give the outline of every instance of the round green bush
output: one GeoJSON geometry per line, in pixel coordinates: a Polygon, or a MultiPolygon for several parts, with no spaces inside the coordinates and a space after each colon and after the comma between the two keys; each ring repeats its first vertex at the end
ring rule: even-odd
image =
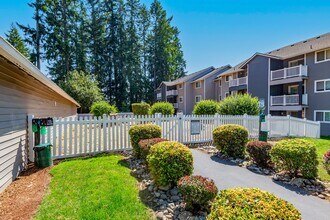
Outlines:
{"type": "Polygon", "coordinates": [[[323,164],[325,169],[330,176],[330,150],[329,150],[324,154],[323,159],[324,159],[323,164]]]}
{"type": "Polygon", "coordinates": [[[317,154],[315,145],[311,142],[306,140],[300,139],[291,139],[287,140],[283,140],[276,143],[272,148],[270,152],[271,157],[272,161],[277,169],[281,171],[285,171],[289,172],[292,176],[296,176],[300,173],[304,178],[313,178],[317,177],[317,164],[318,166],[317,154]]]}
{"type": "Polygon", "coordinates": [[[151,147],[149,154],[147,158],[148,165],[150,169],[152,177],[154,178],[155,183],[159,186],[171,186],[176,185],[179,179],[184,176],[191,175],[193,170],[193,157],[190,149],[186,146],[178,142],[166,141],[157,144],[151,147]]]}
{"type": "Polygon", "coordinates": [[[148,154],[149,154],[150,148],[154,145],[161,142],[168,141],[167,139],[159,138],[152,138],[148,139],[144,139],[140,140],[138,144],[140,149],[140,154],[142,159],[146,159],[148,154]]]}
{"type": "Polygon", "coordinates": [[[185,203],[186,203],[186,209],[187,209],[194,212],[195,213],[202,210],[208,211],[211,202],[213,201],[217,194],[218,190],[213,180],[200,176],[183,176],[178,182],[178,189],[179,191],[182,195],[185,203]]]}
{"type": "Polygon", "coordinates": [[[220,103],[219,110],[219,114],[224,115],[245,115],[243,114],[252,115],[258,115],[260,110],[259,109],[259,102],[258,98],[254,97],[253,97],[249,94],[238,94],[236,95],[232,95],[227,97],[222,101],[220,103]]]}
{"type": "Polygon", "coordinates": [[[150,109],[150,114],[152,115],[157,113],[161,113],[163,115],[173,115],[175,111],[174,107],[171,103],[167,102],[156,102],[158,103],[153,104],[150,109]]]}
{"type": "Polygon", "coordinates": [[[212,115],[216,114],[219,110],[219,103],[213,100],[202,100],[195,105],[193,110],[193,114],[198,115],[212,115]]]}
{"type": "Polygon", "coordinates": [[[240,158],[244,158],[245,154],[245,148],[246,144],[248,141],[248,130],[242,126],[238,125],[230,124],[226,124],[228,125],[223,125],[213,130],[213,136],[214,144],[218,150],[230,157],[240,158]]]}
{"type": "Polygon", "coordinates": [[[208,217],[208,220],[215,220],[222,219],[226,220],[235,219],[287,219],[295,220],[301,219],[301,215],[297,209],[291,204],[286,201],[279,198],[268,192],[264,191],[254,188],[235,188],[221,191],[217,196],[211,207],[211,212],[208,217]]]}
{"type": "Polygon", "coordinates": [[[270,151],[272,147],[273,146],[269,143],[261,141],[252,141],[247,144],[246,149],[251,159],[258,165],[266,168],[271,166],[271,162],[270,151]]]}
{"type": "Polygon", "coordinates": [[[132,111],[134,115],[148,115],[150,109],[150,105],[146,103],[134,103],[130,106],[132,107],[132,111]]]}
{"type": "Polygon", "coordinates": [[[109,114],[118,112],[116,106],[112,105],[105,101],[102,101],[100,102],[93,103],[92,107],[91,105],[91,112],[93,115],[98,117],[104,115],[111,115],[109,114]]]}
{"type": "Polygon", "coordinates": [[[139,141],[143,139],[157,138],[161,138],[161,127],[153,124],[142,124],[140,125],[135,125],[131,127],[130,126],[129,133],[133,150],[134,154],[134,156],[138,158],[142,158],[140,146],[139,148],[139,141]]]}

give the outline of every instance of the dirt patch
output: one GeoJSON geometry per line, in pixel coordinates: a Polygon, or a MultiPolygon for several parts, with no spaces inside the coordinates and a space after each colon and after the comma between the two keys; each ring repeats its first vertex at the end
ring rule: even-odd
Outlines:
{"type": "Polygon", "coordinates": [[[40,169],[31,164],[26,171],[22,172],[18,178],[8,186],[4,192],[0,193],[0,219],[13,220],[20,220],[31,219],[36,213],[51,179],[49,172],[50,168],[40,169]]]}

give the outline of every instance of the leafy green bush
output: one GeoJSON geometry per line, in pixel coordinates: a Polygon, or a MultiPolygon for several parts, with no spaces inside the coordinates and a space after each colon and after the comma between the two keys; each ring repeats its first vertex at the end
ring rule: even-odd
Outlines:
{"type": "Polygon", "coordinates": [[[108,115],[112,113],[116,113],[118,111],[116,107],[117,106],[111,105],[105,101],[101,101],[101,102],[92,103],[94,104],[91,107],[91,112],[93,115],[98,117],[104,115],[102,114],[108,115]]]}
{"type": "Polygon", "coordinates": [[[208,210],[210,204],[216,196],[218,191],[218,190],[213,180],[200,176],[183,176],[178,182],[178,188],[179,192],[183,195],[183,198],[186,204],[186,208],[194,212],[197,212],[201,210],[208,210]]]}
{"type": "Polygon", "coordinates": [[[330,176],[330,150],[328,150],[324,155],[323,159],[324,158],[323,164],[325,169],[330,176]]]}
{"type": "Polygon", "coordinates": [[[167,102],[158,102],[156,103],[151,106],[150,113],[152,115],[157,113],[161,113],[163,115],[173,115],[175,111],[174,107],[171,103],[167,102]]]}
{"type": "Polygon", "coordinates": [[[193,110],[193,114],[198,115],[212,115],[216,114],[219,110],[219,103],[213,100],[202,100],[195,105],[193,110]]]}
{"type": "Polygon", "coordinates": [[[151,147],[149,154],[147,158],[148,165],[155,182],[159,186],[176,185],[179,179],[184,176],[192,174],[193,168],[193,157],[191,152],[188,147],[178,142],[166,141],[157,144],[151,147]]]}
{"type": "Polygon", "coordinates": [[[297,209],[291,204],[286,201],[279,198],[268,192],[253,188],[235,188],[233,189],[227,189],[220,192],[213,203],[211,208],[211,212],[208,217],[209,220],[228,219],[293,219],[291,220],[301,219],[301,215],[297,209]]]}
{"type": "Polygon", "coordinates": [[[132,111],[134,115],[148,115],[150,109],[150,105],[146,103],[134,103],[130,106],[132,106],[132,111]]]}
{"type": "Polygon", "coordinates": [[[300,173],[305,178],[313,178],[317,177],[317,166],[318,164],[316,148],[313,143],[306,140],[298,139],[290,139],[288,140],[283,140],[276,143],[272,148],[270,152],[271,158],[277,169],[280,170],[289,172],[291,175],[296,176],[300,173]]]}
{"type": "Polygon", "coordinates": [[[236,95],[229,96],[224,99],[224,100],[220,102],[219,110],[219,114],[224,115],[245,115],[243,114],[252,115],[258,115],[259,113],[259,102],[258,98],[254,97],[253,97],[249,94],[238,94],[236,95]]]}
{"type": "Polygon", "coordinates": [[[142,159],[146,159],[148,154],[149,154],[150,148],[154,145],[161,142],[168,141],[167,139],[159,138],[149,138],[151,139],[146,139],[140,140],[138,144],[140,149],[140,153],[142,159]]]}
{"type": "Polygon", "coordinates": [[[245,146],[248,141],[248,130],[242,126],[238,125],[230,124],[226,124],[228,125],[223,125],[213,130],[213,137],[214,143],[218,150],[220,150],[220,151],[228,156],[238,158],[244,158],[245,154],[245,146]]]}
{"type": "Polygon", "coordinates": [[[144,139],[157,138],[161,138],[161,129],[159,126],[152,124],[143,124],[139,125],[135,125],[131,127],[130,126],[129,133],[131,139],[131,143],[133,148],[134,156],[138,158],[142,158],[141,151],[139,145],[139,141],[144,139]]]}
{"type": "Polygon", "coordinates": [[[273,146],[269,143],[260,141],[252,141],[247,144],[247,148],[246,150],[253,161],[258,165],[262,167],[270,167],[271,163],[270,151],[272,147],[273,146]]]}

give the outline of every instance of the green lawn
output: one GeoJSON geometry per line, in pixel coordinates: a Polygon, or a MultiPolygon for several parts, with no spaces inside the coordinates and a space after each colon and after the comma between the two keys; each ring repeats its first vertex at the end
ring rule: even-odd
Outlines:
{"type": "Polygon", "coordinates": [[[324,155],[326,151],[330,149],[330,138],[328,137],[323,137],[320,139],[304,138],[307,140],[313,141],[315,144],[317,148],[318,157],[319,159],[319,169],[318,173],[321,180],[325,180],[330,181],[330,175],[328,175],[324,168],[322,163],[323,161],[323,155],[324,155]]]}
{"type": "Polygon", "coordinates": [[[74,159],[63,162],[52,168],[51,173],[53,177],[51,181],[49,193],[44,198],[35,219],[122,219],[151,219],[151,213],[145,205],[140,201],[139,196],[136,179],[130,175],[130,171],[121,160],[123,156],[115,155],[105,155],[91,158],[74,159]]]}

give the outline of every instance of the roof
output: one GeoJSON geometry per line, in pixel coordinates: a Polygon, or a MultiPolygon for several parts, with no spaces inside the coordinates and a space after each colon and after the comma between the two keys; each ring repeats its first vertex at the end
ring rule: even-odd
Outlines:
{"type": "Polygon", "coordinates": [[[205,75],[209,73],[214,70],[215,70],[215,67],[211,66],[201,70],[188,75],[184,76],[173,81],[164,81],[159,85],[158,89],[160,88],[162,84],[165,84],[167,86],[172,86],[185,82],[189,80],[195,80],[195,79],[205,75]]]}
{"type": "Polygon", "coordinates": [[[79,103],[77,102],[63,90],[58,86],[51,80],[44,75],[41,71],[28,60],[18,51],[9,43],[3,38],[0,35],[0,55],[2,56],[21,69],[27,73],[31,76],[39,81],[60,95],[64,98],[70,101],[76,105],[76,106],[80,107],[79,103]]]}
{"type": "Polygon", "coordinates": [[[222,73],[228,69],[232,68],[231,67],[228,63],[228,65],[220,67],[215,69],[209,73],[196,79],[190,83],[193,83],[197,81],[203,80],[209,78],[211,76],[216,75],[217,78],[221,73],[222,73]]]}
{"type": "Polygon", "coordinates": [[[305,40],[286,46],[269,52],[266,54],[277,56],[283,58],[281,59],[285,59],[312,52],[329,47],[330,47],[330,32],[325,34],[305,40]]]}

